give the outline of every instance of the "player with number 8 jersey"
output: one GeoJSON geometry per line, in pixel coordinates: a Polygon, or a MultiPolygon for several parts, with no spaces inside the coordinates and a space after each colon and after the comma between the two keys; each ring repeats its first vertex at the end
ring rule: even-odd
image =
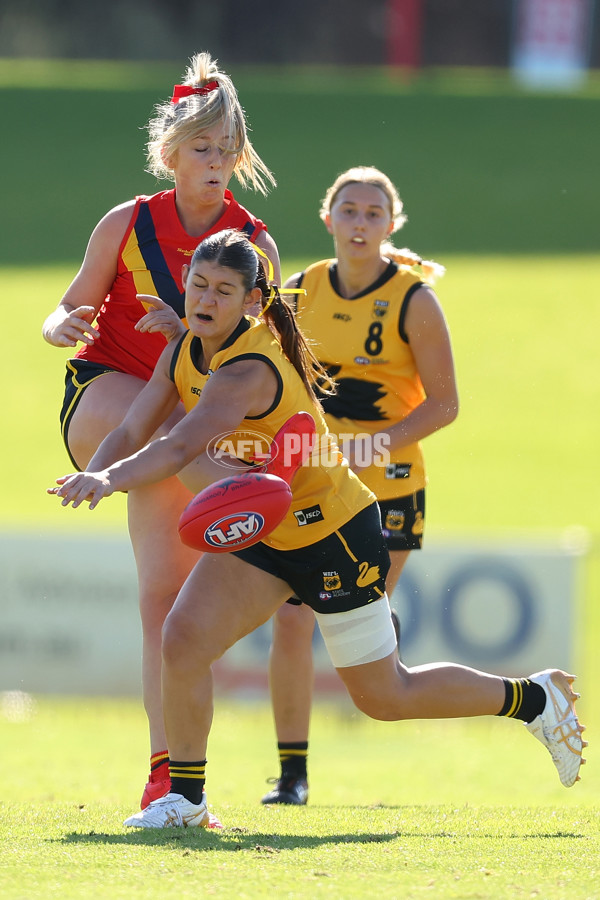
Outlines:
{"type": "MultiPolygon", "coordinates": [[[[331,431],[341,440],[343,435],[375,434],[388,424],[403,419],[424,400],[425,395],[413,354],[403,329],[403,323],[412,295],[423,283],[422,275],[407,266],[391,261],[377,282],[351,301],[342,297],[336,289],[336,259],[319,261],[308,267],[298,282],[307,292],[298,296],[297,313],[305,334],[318,336],[318,356],[339,386],[336,394],[322,400],[331,431]]],[[[416,492],[425,486],[425,471],[421,444],[416,442],[389,456],[387,467],[383,459],[361,471],[361,479],[383,500],[398,496],[401,477],[401,495],[416,492]]]]}
{"type": "MultiPolygon", "coordinates": [[[[338,385],[336,395],[321,398],[327,424],[354,471],[376,495],[391,563],[386,585],[390,597],[411,551],[421,549],[425,525],[426,472],[420,440],[453,421],[459,408],[449,332],[438,300],[430,285],[444,268],[390,242],[390,235],[404,224],[403,204],[391,179],[376,168],[357,166],[339,175],[326,193],[319,214],[334,241],[336,257],[317,262],[289,278],[285,286],[304,289],[297,302],[297,318],[318,359],[338,385]]],[[[307,761],[311,695],[311,645],[314,623],[310,610],[291,599],[275,616],[270,674],[281,771],[277,786],[262,799],[264,803],[305,803],[307,795],[307,761]]]]}

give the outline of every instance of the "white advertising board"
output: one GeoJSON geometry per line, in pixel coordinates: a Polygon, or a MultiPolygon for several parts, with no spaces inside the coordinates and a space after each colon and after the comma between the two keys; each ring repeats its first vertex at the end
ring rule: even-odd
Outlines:
{"type": "MultiPolygon", "coordinates": [[[[6,535],[0,537],[1,594],[0,599],[0,691],[89,695],[138,695],[140,691],[141,632],[137,607],[135,566],[127,539],[57,537],[21,537],[6,535]]],[[[401,654],[407,665],[446,659],[509,675],[527,674],[547,666],[574,667],[574,612],[576,608],[577,554],[557,545],[471,545],[465,541],[454,545],[429,542],[423,552],[413,553],[391,601],[402,621],[401,654]]],[[[265,693],[267,659],[271,631],[268,623],[232,648],[216,668],[216,684],[222,691],[265,693]]],[[[328,691],[342,690],[316,629],[314,646],[318,690],[328,691]]]]}
{"type": "Polygon", "coordinates": [[[514,0],[514,21],[512,45],[512,66],[515,76],[524,86],[532,88],[570,89],[578,87],[584,80],[589,66],[590,42],[595,0],[514,0]]]}

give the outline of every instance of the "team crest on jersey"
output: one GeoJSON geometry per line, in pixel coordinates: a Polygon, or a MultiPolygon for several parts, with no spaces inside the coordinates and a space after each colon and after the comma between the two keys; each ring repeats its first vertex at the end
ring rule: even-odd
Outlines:
{"type": "Polygon", "coordinates": [[[321,600],[338,599],[350,596],[350,591],[344,589],[342,585],[342,580],[338,571],[323,571],[323,589],[319,595],[321,600]]]}
{"type": "Polygon", "coordinates": [[[338,573],[334,571],[329,572],[323,572],[323,586],[325,591],[330,592],[336,591],[341,589],[341,579],[338,573]]]}
{"type": "Polygon", "coordinates": [[[380,319],[384,317],[388,311],[389,301],[384,300],[376,299],[373,306],[372,314],[374,318],[378,318],[380,319]]]}
{"type": "Polygon", "coordinates": [[[405,518],[404,512],[400,510],[389,510],[386,515],[384,529],[389,532],[394,531],[401,531],[404,526],[405,518]]]}

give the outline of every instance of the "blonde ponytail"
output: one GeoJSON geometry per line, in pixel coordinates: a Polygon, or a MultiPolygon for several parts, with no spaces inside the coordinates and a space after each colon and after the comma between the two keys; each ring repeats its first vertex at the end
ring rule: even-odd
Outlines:
{"type": "Polygon", "coordinates": [[[445,267],[431,260],[424,260],[408,248],[399,249],[389,242],[387,242],[381,245],[381,254],[388,257],[401,266],[409,268],[420,274],[424,282],[430,285],[434,284],[436,280],[445,274],[445,267]]]}

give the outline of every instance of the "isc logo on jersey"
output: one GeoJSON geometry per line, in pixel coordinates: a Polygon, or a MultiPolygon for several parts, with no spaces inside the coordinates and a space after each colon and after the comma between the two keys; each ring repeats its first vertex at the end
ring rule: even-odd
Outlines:
{"type": "Polygon", "coordinates": [[[256,512],[241,512],[230,514],[212,523],[206,530],[204,536],[205,540],[214,547],[233,546],[259,534],[264,526],[264,517],[256,512]]]}

